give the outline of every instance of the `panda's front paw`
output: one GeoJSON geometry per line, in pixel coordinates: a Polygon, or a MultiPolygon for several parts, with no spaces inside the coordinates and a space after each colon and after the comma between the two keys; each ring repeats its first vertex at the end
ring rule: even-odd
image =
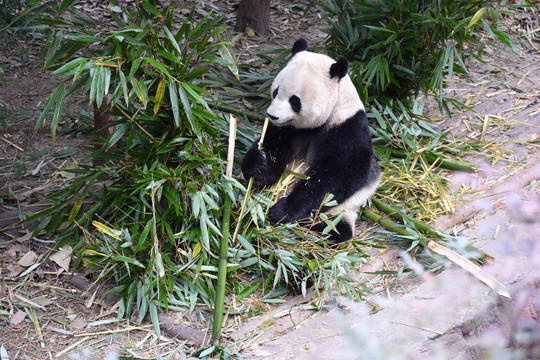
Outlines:
{"type": "Polygon", "coordinates": [[[286,198],[282,198],[275,204],[271,207],[268,214],[268,218],[272,224],[280,223],[287,223],[292,221],[295,219],[292,219],[288,212],[286,198]]]}
{"type": "Polygon", "coordinates": [[[250,149],[246,154],[243,159],[241,165],[241,169],[244,176],[247,180],[253,177],[256,182],[260,181],[264,178],[264,174],[266,170],[268,165],[266,155],[263,150],[255,149],[250,149]]]}

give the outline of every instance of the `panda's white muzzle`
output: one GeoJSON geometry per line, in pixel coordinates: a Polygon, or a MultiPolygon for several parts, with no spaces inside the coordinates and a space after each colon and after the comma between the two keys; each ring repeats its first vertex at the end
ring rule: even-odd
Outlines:
{"type": "Polygon", "coordinates": [[[274,125],[279,126],[284,126],[289,124],[294,118],[294,114],[290,108],[290,104],[286,101],[281,101],[278,99],[274,99],[274,100],[266,111],[267,115],[274,125]]]}
{"type": "Polygon", "coordinates": [[[275,121],[279,119],[279,117],[273,115],[267,112],[267,114],[266,112],[267,116],[271,119],[270,120],[274,122],[275,121]]]}

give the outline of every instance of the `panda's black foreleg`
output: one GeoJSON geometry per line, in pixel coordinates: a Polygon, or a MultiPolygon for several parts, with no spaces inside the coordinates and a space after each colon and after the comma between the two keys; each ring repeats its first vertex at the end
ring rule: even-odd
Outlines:
{"type": "Polygon", "coordinates": [[[247,152],[242,160],[241,167],[242,172],[246,180],[253,178],[256,186],[261,187],[273,185],[280,179],[287,165],[291,160],[293,152],[293,145],[295,134],[294,129],[287,127],[280,127],[270,124],[263,142],[262,150],[261,151],[257,140],[247,152]]]}
{"type": "MultiPolygon", "coordinates": [[[[275,223],[279,222],[284,223],[305,219],[320,208],[325,197],[328,192],[334,194],[335,199],[339,202],[343,197],[335,184],[340,184],[339,180],[332,177],[326,178],[314,175],[307,180],[298,181],[289,195],[279,200],[270,210],[268,215],[271,222],[275,223]]],[[[324,211],[329,210],[324,207],[320,210],[324,211]]]]}
{"type": "MultiPolygon", "coordinates": [[[[346,241],[352,238],[353,234],[353,230],[350,224],[343,220],[335,225],[337,232],[334,229],[330,230],[328,239],[335,244],[338,244],[346,241]]],[[[311,228],[311,230],[322,233],[328,225],[324,222],[316,222],[311,228]]]]}

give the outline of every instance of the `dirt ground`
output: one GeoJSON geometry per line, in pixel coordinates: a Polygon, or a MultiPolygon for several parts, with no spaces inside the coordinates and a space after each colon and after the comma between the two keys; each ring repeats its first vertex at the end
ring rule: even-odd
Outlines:
{"type": "MultiPolygon", "coordinates": [[[[29,41],[15,36],[0,53],[4,73],[0,73],[0,358],[4,360],[5,350],[11,359],[103,359],[120,354],[140,358],[155,358],[159,356],[180,359],[180,353],[191,354],[197,346],[164,336],[157,338],[150,324],[139,325],[128,321],[118,322],[115,308],[96,298],[93,292],[81,292],[63,281],[60,274],[66,259],[45,260],[55,245],[55,239],[30,239],[28,229],[5,225],[13,223],[13,217],[19,210],[30,211],[38,205],[41,194],[68,181],[70,175],[64,169],[84,160],[85,149],[90,145],[87,135],[91,124],[76,115],[81,104],[75,99],[67,105],[73,114],[63,119],[54,145],[47,126],[34,131],[35,122],[56,81],[39,66],[40,38],[29,41]]],[[[513,125],[500,119],[516,112],[525,101],[531,117],[540,117],[539,92],[540,75],[539,42],[527,37],[526,24],[538,30],[538,19],[531,23],[525,13],[522,19],[518,17],[512,27],[519,40],[519,55],[491,51],[486,54],[487,64],[473,64],[471,73],[457,78],[448,90],[469,106],[481,105],[492,118],[462,118],[442,119],[441,128],[452,129],[451,135],[459,139],[466,137],[477,140],[481,136],[484,123],[488,122],[487,137],[496,147],[485,147],[485,162],[504,176],[522,170],[529,152],[538,150],[539,128],[532,126],[513,135],[513,125]],[[502,144],[497,142],[498,138],[510,134],[516,140],[501,153],[493,150],[502,144]],[[514,109],[498,109],[502,97],[512,97],[515,101],[514,109]]],[[[302,17],[304,7],[295,4],[285,5],[272,1],[272,34],[266,38],[245,36],[237,44],[236,51],[244,62],[267,45],[289,47],[299,36],[323,43],[324,35],[320,30],[324,25],[316,11],[312,10],[306,18],[302,17]]],[[[225,24],[234,27],[234,1],[214,2],[196,2],[201,11],[213,10],[226,15],[225,24]]],[[[206,331],[199,318],[188,318],[186,314],[179,312],[170,314],[180,322],[188,321],[196,324],[201,331],[206,331]]],[[[93,0],[81,2],[90,11],[97,11],[93,0]]],[[[246,350],[238,341],[237,350],[246,350]]],[[[272,336],[283,336],[284,329],[272,336]]],[[[234,340],[230,340],[231,347],[235,348],[234,340]]],[[[249,340],[250,347],[257,341],[249,340]]]]}

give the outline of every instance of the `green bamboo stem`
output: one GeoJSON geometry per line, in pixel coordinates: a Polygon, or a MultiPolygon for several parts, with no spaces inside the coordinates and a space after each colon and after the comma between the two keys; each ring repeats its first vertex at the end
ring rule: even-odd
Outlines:
{"type": "Polygon", "coordinates": [[[385,218],[366,208],[365,207],[362,213],[364,217],[373,222],[379,224],[384,227],[401,235],[408,236],[412,236],[412,234],[406,229],[402,227],[397,223],[391,220],[385,218]]]}
{"type": "Polygon", "coordinates": [[[212,342],[213,342],[220,338],[223,319],[227,268],[227,257],[229,238],[230,217],[231,209],[231,200],[228,196],[224,203],[222,224],[221,229],[222,235],[220,243],[218,270],[218,278],[216,288],[216,295],[214,309],[214,313],[212,335],[212,342]]]}
{"type": "MultiPolygon", "coordinates": [[[[221,231],[222,236],[220,242],[218,266],[218,278],[216,288],[216,295],[214,305],[214,313],[212,335],[211,339],[213,343],[220,338],[223,319],[226,282],[227,268],[227,258],[229,239],[229,235],[231,207],[231,198],[227,196],[224,204],[221,231]]],[[[234,158],[234,146],[236,134],[236,120],[231,114],[230,118],[228,156],[228,161],[226,171],[226,176],[232,176],[232,170],[234,158]]]]}
{"type": "MultiPolygon", "coordinates": [[[[231,199],[227,197],[224,206],[221,231],[222,235],[220,243],[218,270],[218,279],[216,289],[216,296],[214,308],[214,313],[212,335],[212,342],[217,341],[221,336],[221,331],[223,319],[227,268],[227,258],[229,239],[230,218],[231,210],[231,199]]],[[[229,149],[228,158],[229,165],[227,168],[227,175],[232,176],[232,162],[234,158],[233,154],[234,150],[234,139],[236,131],[236,120],[230,115],[229,149]]],[[[253,182],[253,178],[250,178],[244,199],[233,235],[231,242],[234,242],[239,231],[242,219],[248,199],[250,195],[253,182]]],[[[263,141],[269,121],[266,117],[258,147],[261,149],[263,141]]]]}
{"type": "MultiPolygon", "coordinates": [[[[476,170],[470,166],[446,160],[441,157],[431,153],[427,152],[423,154],[428,164],[432,164],[436,163],[437,166],[450,170],[459,171],[471,172],[475,172],[476,170]]],[[[402,150],[380,146],[374,145],[374,148],[379,149],[382,151],[389,150],[391,155],[392,156],[398,158],[406,158],[411,155],[402,150]]]]}
{"type": "Polygon", "coordinates": [[[405,214],[396,206],[387,204],[380,200],[372,196],[371,201],[380,211],[385,213],[394,219],[404,222],[406,220],[414,224],[417,229],[429,234],[438,234],[437,230],[431,226],[423,222],[413,218],[405,214]]]}
{"type": "MultiPolygon", "coordinates": [[[[444,239],[444,235],[432,226],[413,218],[405,214],[395,205],[389,205],[378,199],[372,197],[370,200],[376,208],[394,219],[405,222],[405,219],[414,224],[417,229],[428,235],[436,236],[439,240],[444,239]]],[[[388,229],[404,235],[412,235],[405,229],[401,228],[395,223],[389,227],[383,223],[385,219],[375,213],[366,215],[365,212],[370,210],[364,209],[364,214],[369,220],[380,224],[388,229]],[[399,233],[398,229],[404,230],[408,233],[399,233]],[[375,219],[377,217],[382,220],[375,219]]],[[[468,244],[466,248],[479,254],[477,260],[482,261],[486,258],[493,258],[492,256],[479,249],[471,244],[468,244]]]]}

